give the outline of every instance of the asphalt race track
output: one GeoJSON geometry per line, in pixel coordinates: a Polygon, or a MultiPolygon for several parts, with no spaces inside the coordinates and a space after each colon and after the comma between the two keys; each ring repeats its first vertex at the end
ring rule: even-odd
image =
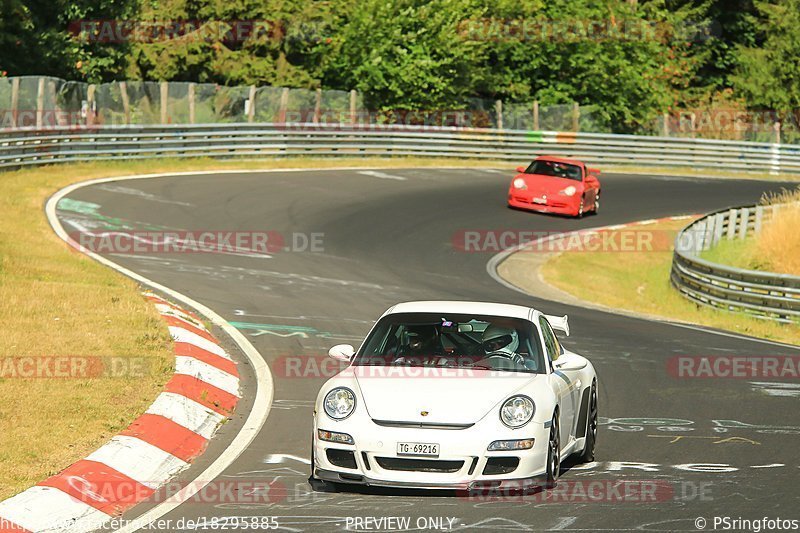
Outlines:
{"type": "MultiPolygon", "coordinates": [[[[373,172],[343,170],[182,176],[94,185],[75,191],[68,198],[100,204],[99,214],[139,229],[277,231],[286,237],[321,233],[324,251],[280,251],[268,256],[186,253],[105,254],[113,261],[209,306],[246,333],[272,368],[275,381],[274,403],[266,424],[252,446],[228,468],[220,482],[274,481],[267,497],[257,498],[240,491],[231,501],[189,501],[165,515],[164,519],[271,516],[287,531],[354,530],[353,517],[410,517],[410,529],[450,519],[455,530],[525,531],[546,529],[696,531],[695,518],[707,518],[709,530],[714,516],[787,518],[800,507],[796,487],[800,477],[798,397],[767,395],[747,379],[676,379],[667,372],[667,360],[678,355],[798,355],[797,348],[549,303],[504,288],[486,274],[486,263],[494,253],[465,253],[453,247],[453,237],[463,230],[570,230],[756,203],[764,191],[781,189],[780,183],[618,175],[603,175],[602,213],[579,220],[514,211],[504,206],[510,172],[491,170],[386,169],[373,172]],[[548,501],[543,495],[473,498],[442,492],[355,489],[347,492],[311,492],[307,484],[312,403],[325,376],[316,366],[302,369],[302,377],[286,377],[286,356],[323,356],[331,345],[346,342],[357,345],[375,318],[395,302],[419,299],[485,300],[530,305],[551,314],[569,314],[572,334],[563,344],[593,360],[599,376],[601,421],[596,464],[568,467],[561,477],[562,497],[548,501]],[[612,487],[617,480],[657,482],[657,495],[641,501],[605,490],[597,502],[579,494],[589,480],[612,487]]],[[[251,405],[252,373],[241,363],[245,397],[234,420],[224,426],[207,453],[180,478],[189,481],[232,439],[251,405]]],[[[98,218],[72,211],[58,210],[66,231],[89,226],[98,218]]],[[[149,507],[142,504],[125,517],[133,518],[149,507]]]]}

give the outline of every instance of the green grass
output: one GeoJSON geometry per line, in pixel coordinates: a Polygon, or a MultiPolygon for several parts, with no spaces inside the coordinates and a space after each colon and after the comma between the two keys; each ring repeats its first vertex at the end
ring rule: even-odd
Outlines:
{"type": "Polygon", "coordinates": [[[757,252],[756,245],[756,239],[752,236],[745,239],[722,240],[715,246],[708,250],[704,251],[700,254],[701,258],[708,261],[744,269],[755,270],[763,270],[768,271],[772,268],[767,258],[757,252]]]}
{"type": "MultiPolygon", "coordinates": [[[[741,334],[800,345],[800,329],[795,325],[784,325],[764,320],[696,305],[682,296],[671,285],[669,281],[672,257],[672,251],[643,251],[639,252],[568,252],[552,257],[542,267],[541,274],[546,282],[580,299],[613,308],[722,329],[741,334]],[[573,272],[581,272],[581,284],[575,284],[573,272]]],[[[676,232],[687,223],[673,221],[647,226],[650,230],[676,232]]],[[[515,268],[525,269],[524,259],[515,268]]]]}

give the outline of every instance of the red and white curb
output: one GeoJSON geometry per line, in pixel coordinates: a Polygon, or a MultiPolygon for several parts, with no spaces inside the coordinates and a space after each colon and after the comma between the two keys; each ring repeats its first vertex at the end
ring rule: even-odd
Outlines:
{"type": "Polygon", "coordinates": [[[149,497],[202,453],[219,425],[229,417],[240,397],[239,380],[236,364],[196,316],[151,293],[144,295],[153,302],[167,325],[172,337],[176,358],[174,375],[151,406],[125,430],[86,458],[70,466],[60,473],[15,496],[0,503],[0,533],[87,532],[97,529],[149,497]]]}

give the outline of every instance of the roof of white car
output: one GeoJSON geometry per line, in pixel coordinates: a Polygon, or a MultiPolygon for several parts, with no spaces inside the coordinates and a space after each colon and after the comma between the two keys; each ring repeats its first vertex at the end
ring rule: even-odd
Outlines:
{"type": "Polygon", "coordinates": [[[496,303],[463,301],[414,301],[397,304],[388,310],[385,314],[406,313],[454,313],[511,317],[516,318],[529,319],[534,311],[532,308],[517,305],[496,303]]]}

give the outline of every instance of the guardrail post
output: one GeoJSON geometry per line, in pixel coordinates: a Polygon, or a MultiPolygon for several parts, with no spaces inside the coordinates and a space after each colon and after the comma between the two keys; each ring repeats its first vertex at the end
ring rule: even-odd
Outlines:
{"type": "Polygon", "coordinates": [[[168,114],[168,82],[162,81],[160,84],[160,116],[161,124],[167,124],[168,114]]]}
{"type": "Polygon", "coordinates": [[[745,207],[740,210],[740,218],[739,239],[741,240],[746,238],[748,230],[750,219],[751,212],[749,208],[745,207]]]}
{"type": "Polygon", "coordinates": [[[539,104],[538,100],[534,100],[533,105],[533,130],[538,132],[540,128],[539,123],[539,104]]]}
{"type": "Polygon", "coordinates": [[[761,230],[763,220],[764,212],[764,206],[758,205],[755,210],[755,214],[754,233],[758,234],[761,230]]]}
{"type": "Polygon", "coordinates": [[[496,125],[497,129],[503,129],[503,116],[502,101],[498,99],[495,103],[496,125]]]}
{"type": "Polygon", "coordinates": [[[721,240],[724,228],[725,215],[721,213],[715,214],[714,227],[714,237],[711,245],[715,245],[721,240]]]}
{"type": "Polygon", "coordinates": [[[736,233],[737,215],[737,210],[731,208],[728,212],[727,240],[732,240],[736,233]]]}
{"type": "Polygon", "coordinates": [[[14,77],[12,80],[11,97],[11,112],[12,128],[17,128],[18,109],[19,91],[19,87],[20,81],[18,77],[14,77]]]}
{"type": "Polygon", "coordinates": [[[127,85],[125,81],[119,83],[121,99],[125,118],[125,124],[130,125],[131,121],[130,104],[129,100],[129,96],[127,92],[127,85]]]}
{"type": "Polygon", "coordinates": [[[350,124],[355,126],[356,120],[356,113],[357,93],[354,89],[350,91],[350,124]]]}
{"type": "Polygon", "coordinates": [[[251,123],[254,121],[256,93],[256,88],[253,84],[249,88],[248,108],[247,117],[248,122],[251,123]]]}
{"type": "Polygon", "coordinates": [[[714,217],[707,217],[705,220],[705,225],[702,250],[709,250],[713,242],[715,228],[716,218],[714,217]]]}
{"type": "Polygon", "coordinates": [[[43,123],[44,101],[45,79],[43,76],[38,79],[37,95],[36,106],[37,104],[36,115],[36,128],[41,130],[43,123]]]}
{"type": "Polygon", "coordinates": [[[573,105],[572,115],[573,125],[572,129],[575,133],[579,131],[580,107],[578,102],[574,102],[573,105]]]}
{"type": "Polygon", "coordinates": [[[189,118],[189,123],[194,125],[195,121],[195,83],[189,83],[188,90],[188,96],[189,118]]]}

